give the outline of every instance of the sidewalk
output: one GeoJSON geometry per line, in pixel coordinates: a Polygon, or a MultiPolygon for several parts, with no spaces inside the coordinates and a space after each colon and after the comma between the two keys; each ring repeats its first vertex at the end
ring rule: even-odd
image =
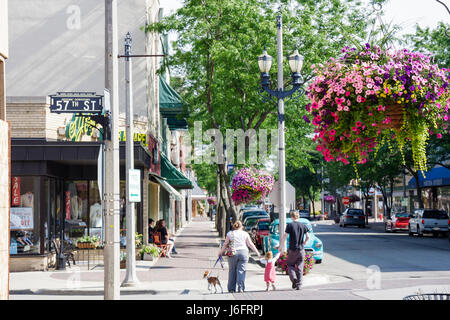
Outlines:
{"type": "MultiPolygon", "coordinates": [[[[173,298],[190,299],[235,299],[234,295],[227,293],[228,266],[226,262],[223,270],[219,264],[212,270],[219,248],[218,234],[214,229],[214,223],[205,218],[197,218],[184,228],[176,237],[176,247],[179,254],[173,255],[171,259],[161,258],[155,262],[137,261],[137,276],[141,283],[138,287],[128,288],[121,288],[121,294],[139,294],[153,296],[152,300],[157,295],[169,295],[173,298]],[[214,276],[218,275],[224,290],[224,294],[210,294],[207,288],[207,281],[202,277],[206,270],[211,270],[214,276]]],[[[83,271],[77,268],[73,267],[64,271],[11,273],[11,294],[67,295],[103,295],[103,270],[83,271]]],[[[260,292],[265,290],[264,275],[264,269],[255,263],[255,259],[251,259],[247,267],[246,292],[260,292]]],[[[318,285],[339,281],[326,275],[310,274],[304,278],[304,286],[318,285]]],[[[288,276],[278,274],[277,288],[281,290],[292,290],[288,276]]],[[[121,270],[121,282],[125,277],[125,270],[121,270]]],[[[217,293],[221,293],[220,288],[217,293]]]]}

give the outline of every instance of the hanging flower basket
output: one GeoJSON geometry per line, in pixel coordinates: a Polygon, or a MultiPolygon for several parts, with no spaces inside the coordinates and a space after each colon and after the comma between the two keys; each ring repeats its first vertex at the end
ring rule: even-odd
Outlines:
{"type": "Polygon", "coordinates": [[[232,197],[233,202],[237,205],[242,204],[255,202],[266,197],[272,190],[274,183],[274,178],[270,175],[262,171],[258,170],[254,168],[243,168],[237,172],[232,181],[232,188],[233,192],[232,197]]]}
{"type": "Polygon", "coordinates": [[[214,197],[208,197],[207,200],[208,204],[213,206],[216,205],[216,198],[214,197]]]}
{"type": "Polygon", "coordinates": [[[330,203],[335,203],[335,197],[332,195],[326,195],[328,196],[324,196],[324,201],[330,203]]]}
{"type": "MultiPolygon", "coordinates": [[[[448,69],[441,69],[431,62],[430,56],[405,50],[387,51],[367,44],[359,49],[346,47],[342,50],[343,56],[337,59],[331,59],[325,64],[312,65],[317,76],[309,87],[307,95],[311,102],[305,108],[312,118],[312,124],[316,127],[314,140],[318,151],[322,153],[327,161],[340,161],[348,165],[352,160],[357,163],[366,163],[371,152],[375,151],[385,142],[389,143],[392,139],[396,140],[401,151],[405,143],[411,143],[415,168],[426,171],[426,147],[429,136],[434,133],[439,138],[449,133],[449,119],[450,93],[449,89],[450,73],[448,69]]],[[[310,117],[304,116],[305,121],[310,122],[310,117]]]]}

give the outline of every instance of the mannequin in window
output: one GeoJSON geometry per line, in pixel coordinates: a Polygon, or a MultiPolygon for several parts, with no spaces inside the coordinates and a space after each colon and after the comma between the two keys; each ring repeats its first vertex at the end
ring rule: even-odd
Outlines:
{"type": "Polygon", "coordinates": [[[32,192],[31,191],[27,191],[25,194],[21,195],[20,200],[20,206],[23,207],[29,207],[33,208],[34,202],[34,196],[32,192]]]}
{"type": "Polygon", "coordinates": [[[94,203],[90,208],[90,227],[93,228],[101,228],[102,226],[102,208],[100,203],[94,203]]]}
{"type": "Polygon", "coordinates": [[[70,208],[71,206],[71,216],[73,220],[77,220],[81,218],[82,212],[82,200],[76,195],[75,195],[71,197],[70,208]]]}

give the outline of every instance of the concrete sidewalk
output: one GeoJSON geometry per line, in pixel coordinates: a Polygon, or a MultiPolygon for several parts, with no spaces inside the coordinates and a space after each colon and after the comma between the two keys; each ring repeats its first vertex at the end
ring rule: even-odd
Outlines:
{"type": "MultiPolygon", "coordinates": [[[[219,242],[218,235],[214,228],[214,223],[204,218],[197,218],[184,228],[176,237],[176,246],[179,253],[171,258],[160,258],[155,262],[137,261],[137,276],[140,281],[140,285],[132,288],[121,288],[121,294],[139,294],[151,296],[160,295],[168,295],[182,299],[189,299],[198,298],[204,295],[208,295],[208,299],[234,299],[234,295],[226,293],[228,272],[226,262],[223,270],[218,263],[213,269],[219,249],[219,242]],[[207,281],[202,277],[206,270],[212,270],[212,275],[218,275],[225,293],[211,296],[207,288],[207,281]]],[[[67,295],[103,295],[103,270],[84,271],[73,266],[64,271],[11,273],[10,285],[12,294],[67,295]]],[[[265,290],[264,275],[264,269],[257,264],[250,262],[247,267],[246,292],[259,292],[265,290]]],[[[312,273],[304,278],[304,286],[321,285],[332,282],[338,282],[343,280],[330,276],[312,273]]],[[[279,274],[277,278],[277,288],[281,290],[292,290],[290,281],[286,275],[279,274]]],[[[121,270],[121,282],[125,277],[125,270],[121,270]]],[[[219,288],[218,293],[222,293],[219,288]]]]}

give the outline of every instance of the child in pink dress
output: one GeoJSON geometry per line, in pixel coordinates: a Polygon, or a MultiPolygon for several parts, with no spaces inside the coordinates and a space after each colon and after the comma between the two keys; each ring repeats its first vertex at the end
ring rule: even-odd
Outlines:
{"type": "Polygon", "coordinates": [[[279,253],[274,257],[273,258],[273,253],[270,251],[266,253],[265,258],[260,260],[264,265],[265,263],[265,269],[264,280],[267,286],[265,291],[269,291],[270,284],[272,284],[272,290],[276,290],[275,284],[276,278],[275,264],[278,259],[280,255],[280,253],[279,253]]]}

